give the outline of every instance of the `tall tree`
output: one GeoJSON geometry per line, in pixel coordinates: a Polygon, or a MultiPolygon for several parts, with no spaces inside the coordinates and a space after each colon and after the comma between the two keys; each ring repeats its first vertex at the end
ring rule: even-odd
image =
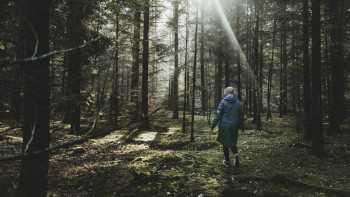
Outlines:
{"type": "Polygon", "coordinates": [[[303,0],[303,61],[304,83],[303,91],[304,107],[304,139],[307,140],[311,140],[312,135],[311,130],[311,121],[310,117],[311,107],[311,94],[310,77],[310,73],[309,46],[309,0],[303,0]]]}
{"type": "Polygon", "coordinates": [[[141,12],[139,4],[137,0],[136,3],[134,13],[134,17],[133,48],[133,60],[131,78],[131,101],[133,110],[130,111],[132,111],[132,115],[131,119],[137,120],[139,117],[138,118],[139,110],[139,95],[140,89],[139,91],[140,67],[140,46],[141,26],[141,12]]]}
{"type": "Polygon", "coordinates": [[[335,1],[333,0],[329,0],[331,19],[331,25],[330,40],[331,38],[330,47],[330,60],[332,69],[331,94],[330,120],[330,124],[328,134],[338,133],[340,129],[339,126],[342,121],[344,117],[344,112],[343,108],[344,104],[344,100],[345,77],[344,73],[345,69],[344,50],[344,0],[339,0],[335,1]]]}
{"type": "Polygon", "coordinates": [[[178,0],[174,0],[173,5],[174,3],[174,41],[175,49],[174,60],[175,58],[174,65],[174,75],[172,93],[172,101],[173,117],[174,119],[178,119],[179,115],[178,108],[178,92],[179,87],[178,82],[179,74],[179,70],[178,66],[179,62],[179,2],[178,0]]]}
{"type": "Polygon", "coordinates": [[[260,43],[260,20],[261,22],[260,16],[261,18],[260,13],[261,5],[257,0],[254,1],[255,5],[255,20],[254,41],[253,48],[254,46],[254,72],[256,79],[254,79],[254,110],[254,121],[257,125],[257,129],[261,131],[261,107],[262,101],[261,101],[262,81],[262,50],[262,46],[260,43]]]}
{"type": "Polygon", "coordinates": [[[67,53],[66,62],[68,70],[68,85],[67,90],[69,97],[68,113],[69,121],[71,125],[71,130],[76,133],[80,131],[81,102],[81,97],[80,93],[81,85],[81,76],[82,58],[82,54],[81,49],[78,48],[77,47],[81,45],[83,41],[83,25],[82,20],[84,16],[83,9],[84,11],[84,2],[78,1],[69,1],[67,2],[69,9],[67,25],[67,43],[69,48],[76,48],[77,49],[67,53]]]}
{"type": "Polygon", "coordinates": [[[143,57],[142,78],[142,107],[143,127],[145,128],[149,128],[148,106],[148,86],[149,56],[149,29],[150,21],[149,23],[150,17],[150,0],[144,0],[144,13],[143,44],[143,57]]]}
{"type": "Polygon", "coordinates": [[[204,53],[205,51],[205,36],[204,17],[205,19],[204,12],[204,4],[202,4],[201,9],[201,31],[200,40],[201,44],[200,51],[200,67],[201,85],[201,104],[202,112],[206,112],[208,108],[208,103],[207,101],[208,97],[206,80],[205,65],[204,53]]]}
{"type": "Polygon", "coordinates": [[[113,75],[114,80],[113,81],[111,102],[110,104],[112,112],[112,123],[115,128],[119,127],[118,126],[118,119],[120,102],[119,99],[119,50],[120,24],[120,12],[119,7],[118,0],[116,0],[115,17],[115,39],[114,64],[113,71],[114,77],[113,75]]]}
{"type": "Polygon", "coordinates": [[[188,105],[189,101],[188,102],[189,93],[188,88],[189,90],[189,83],[188,85],[189,77],[188,58],[188,52],[189,34],[189,14],[188,10],[189,0],[186,0],[186,19],[185,24],[186,28],[185,43],[185,56],[184,67],[185,71],[184,76],[184,87],[183,106],[183,114],[182,131],[185,132],[186,130],[186,110],[188,109],[188,105]]]}
{"type": "Polygon", "coordinates": [[[321,36],[320,5],[320,0],[312,0],[312,103],[311,107],[312,127],[312,150],[315,155],[320,156],[324,156],[324,144],[323,133],[321,123],[321,36]]]}
{"type": "Polygon", "coordinates": [[[195,43],[194,50],[193,70],[192,83],[192,100],[191,107],[192,105],[191,116],[191,132],[190,141],[193,142],[194,142],[195,138],[194,137],[194,130],[195,112],[195,104],[196,86],[196,73],[197,61],[198,35],[198,25],[199,21],[198,20],[199,16],[198,12],[199,12],[197,7],[196,13],[195,32],[194,45],[195,43]]]}
{"type": "Polygon", "coordinates": [[[273,71],[275,56],[276,35],[277,32],[276,31],[277,21],[278,20],[274,19],[273,26],[272,44],[272,46],[271,51],[272,49],[271,57],[271,61],[269,66],[268,75],[268,83],[267,108],[267,120],[271,120],[272,119],[271,102],[272,84],[273,75],[273,71]]]}
{"type": "Polygon", "coordinates": [[[222,98],[222,90],[223,82],[222,84],[223,78],[223,52],[221,47],[223,46],[219,45],[216,50],[217,68],[216,67],[215,78],[215,106],[218,106],[222,98]]]}
{"type": "MultiPolygon", "coordinates": [[[[24,112],[23,135],[23,144],[22,149],[23,153],[29,154],[32,152],[46,149],[49,145],[49,57],[37,60],[22,63],[24,75],[24,112]]],[[[18,58],[36,57],[48,53],[49,47],[49,36],[50,0],[40,0],[32,2],[24,0],[19,0],[15,2],[20,15],[20,28],[19,32],[21,41],[18,46],[17,53],[18,58]]],[[[20,182],[20,192],[19,196],[31,196],[44,197],[47,195],[48,181],[48,173],[49,155],[45,151],[37,155],[23,158],[21,165],[20,182]]]]}

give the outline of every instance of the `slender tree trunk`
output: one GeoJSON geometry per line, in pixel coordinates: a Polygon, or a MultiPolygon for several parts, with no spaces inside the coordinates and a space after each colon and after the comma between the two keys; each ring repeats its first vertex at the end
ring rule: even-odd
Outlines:
{"type": "Polygon", "coordinates": [[[311,119],[310,115],[311,109],[311,95],[310,74],[309,47],[309,24],[310,26],[309,17],[309,0],[303,0],[303,61],[304,83],[303,91],[304,107],[304,139],[308,141],[311,140],[312,136],[311,129],[311,119]]]}
{"type": "Polygon", "coordinates": [[[190,141],[193,142],[195,141],[194,134],[194,130],[195,112],[195,106],[196,80],[196,75],[197,59],[198,37],[198,9],[197,7],[196,13],[196,17],[195,34],[195,40],[194,57],[193,69],[192,86],[192,101],[191,122],[191,134],[190,141]]]}
{"type": "MultiPolygon", "coordinates": [[[[14,80],[12,82],[13,86],[11,94],[10,109],[11,114],[13,114],[14,121],[13,122],[11,126],[12,126],[16,127],[20,125],[21,121],[22,114],[21,111],[22,102],[21,95],[23,83],[22,80],[23,80],[22,67],[19,65],[15,65],[13,73],[13,78],[14,80]]],[[[18,38],[18,41],[16,42],[22,42],[22,38],[18,38]]]]}
{"type": "Polygon", "coordinates": [[[136,5],[137,7],[135,8],[134,15],[134,28],[133,49],[133,61],[131,77],[131,108],[133,108],[131,111],[131,119],[133,120],[137,120],[140,118],[139,115],[139,94],[140,92],[139,87],[140,71],[139,73],[140,67],[140,45],[141,25],[141,16],[140,5],[136,5]]]}
{"type": "MultiPolygon", "coordinates": [[[[117,9],[115,17],[115,45],[114,64],[114,78],[111,102],[111,107],[113,112],[112,115],[112,123],[115,128],[119,127],[118,126],[119,106],[120,106],[119,95],[119,69],[119,40],[120,28],[119,9],[117,9]]],[[[118,0],[116,3],[118,4],[118,0]]]]}
{"type": "Polygon", "coordinates": [[[201,24],[201,35],[200,40],[201,44],[200,53],[200,66],[201,84],[201,105],[202,111],[203,113],[207,112],[208,109],[207,98],[208,97],[206,80],[205,65],[204,53],[205,51],[205,37],[204,20],[205,16],[204,15],[204,9],[202,5],[201,12],[202,17],[201,24]]]}
{"type": "Polygon", "coordinates": [[[222,88],[223,82],[223,54],[221,46],[219,46],[216,53],[217,63],[217,71],[215,77],[215,106],[216,108],[219,104],[222,98],[222,92],[223,86],[222,88]]]}
{"type": "Polygon", "coordinates": [[[227,87],[231,85],[231,74],[230,61],[230,57],[228,53],[229,52],[225,52],[224,58],[225,60],[225,66],[224,73],[225,81],[225,85],[223,86],[227,87]]]}
{"type": "Polygon", "coordinates": [[[322,128],[321,123],[321,64],[321,35],[320,31],[321,27],[320,16],[320,0],[312,0],[312,103],[311,107],[312,127],[312,150],[315,155],[320,156],[324,156],[324,141],[322,128]]]}
{"type": "MultiPolygon", "coordinates": [[[[75,50],[67,53],[68,78],[69,109],[68,107],[70,115],[69,115],[71,127],[72,132],[76,133],[80,131],[80,122],[81,110],[80,106],[81,100],[80,90],[81,76],[82,56],[80,48],[75,50]]],[[[67,24],[68,44],[70,49],[78,46],[82,44],[82,38],[83,26],[82,22],[83,16],[82,9],[83,11],[83,3],[76,1],[69,1],[68,4],[69,10],[69,14],[67,24]]]]}
{"type": "Polygon", "coordinates": [[[178,66],[179,62],[179,55],[178,57],[179,51],[179,2],[176,0],[174,2],[174,37],[175,51],[175,55],[174,59],[175,59],[174,71],[173,90],[172,99],[173,119],[177,119],[179,118],[178,105],[178,95],[179,97],[178,90],[178,86],[179,70],[178,66]]]}
{"type": "Polygon", "coordinates": [[[331,76],[331,89],[330,126],[328,132],[329,135],[340,132],[340,125],[344,117],[344,109],[343,111],[344,101],[345,76],[344,74],[345,70],[344,49],[343,43],[344,41],[344,0],[340,0],[336,1],[332,0],[329,0],[331,19],[331,30],[330,37],[331,35],[330,49],[330,55],[332,71],[331,76]]]}
{"type": "Polygon", "coordinates": [[[279,79],[280,77],[279,84],[279,97],[280,95],[279,102],[279,114],[281,118],[284,115],[283,110],[283,80],[284,80],[283,73],[283,42],[283,34],[281,31],[280,36],[280,71],[279,75],[280,73],[279,79]]]}
{"type": "Polygon", "coordinates": [[[268,87],[267,104],[267,120],[271,120],[272,119],[271,104],[271,98],[272,88],[273,70],[275,57],[275,53],[276,37],[276,31],[277,21],[278,20],[274,19],[273,30],[272,43],[272,47],[271,62],[269,67],[268,76],[268,87]]]}
{"type": "Polygon", "coordinates": [[[255,20],[254,41],[254,45],[253,43],[254,49],[254,73],[256,78],[253,83],[254,87],[254,98],[253,96],[254,102],[254,118],[253,122],[256,123],[258,131],[259,130],[261,130],[260,106],[260,83],[262,75],[260,74],[261,63],[260,59],[262,54],[259,53],[259,49],[261,52],[260,43],[260,15],[259,11],[260,7],[258,1],[259,0],[255,0],[254,2],[255,6],[255,20]]]}
{"type": "MultiPolygon", "coordinates": [[[[49,62],[49,58],[39,60],[21,63],[24,74],[24,112],[23,135],[23,140],[22,153],[28,153],[43,150],[49,147],[49,62]]],[[[34,56],[39,56],[48,53],[49,49],[49,30],[50,8],[50,1],[46,0],[31,1],[19,0],[15,2],[20,15],[20,29],[19,33],[23,39],[18,45],[17,54],[18,59],[26,58],[32,56],[37,43],[37,54],[34,56]],[[35,31],[36,38],[32,35],[35,31]]],[[[35,156],[27,157],[22,160],[20,176],[19,196],[34,197],[46,197],[48,186],[48,173],[49,157],[48,152],[44,152],[35,156]]]]}
{"type": "Polygon", "coordinates": [[[188,104],[187,106],[188,100],[188,93],[189,95],[188,86],[188,75],[189,71],[188,66],[188,51],[189,33],[189,29],[188,25],[189,15],[188,8],[189,2],[190,1],[186,0],[186,26],[185,51],[185,58],[184,67],[185,71],[184,76],[184,86],[183,105],[183,116],[182,127],[182,131],[185,132],[186,130],[186,111],[188,108],[188,104]]]}
{"type": "Polygon", "coordinates": [[[142,80],[142,113],[144,125],[142,126],[145,128],[149,128],[148,106],[148,85],[149,55],[149,18],[150,18],[149,14],[150,4],[150,0],[145,0],[144,3],[144,22],[143,43],[143,59],[142,80]]]}

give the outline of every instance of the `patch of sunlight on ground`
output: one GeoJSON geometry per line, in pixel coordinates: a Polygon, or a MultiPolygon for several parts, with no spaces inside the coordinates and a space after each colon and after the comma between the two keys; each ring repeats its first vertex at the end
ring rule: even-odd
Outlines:
{"type": "Polygon", "coordinates": [[[165,134],[169,135],[176,134],[174,133],[178,132],[182,130],[178,127],[170,127],[169,129],[168,127],[168,132],[165,134]]]}
{"type": "Polygon", "coordinates": [[[154,132],[146,131],[144,132],[143,132],[137,136],[134,140],[134,141],[139,142],[150,142],[154,141],[158,133],[159,132],[154,132]]]}
{"type": "Polygon", "coordinates": [[[124,130],[122,131],[114,131],[110,134],[102,138],[96,139],[92,139],[91,141],[93,145],[98,145],[96,146],[104,145],[110,143],[116,142],[120,140],[125,134],[128,131],[124,130]]]}
{"type": "Polygon", "coordinates": [[[144,151],[142,150],[147,150],[149,149],[149,145],[145,144],[128,144],[123,146],[119,149],[114,150],[111,152],[119,154],[123,153],[127,153],[129,154],[135,152],[144,151]]]}

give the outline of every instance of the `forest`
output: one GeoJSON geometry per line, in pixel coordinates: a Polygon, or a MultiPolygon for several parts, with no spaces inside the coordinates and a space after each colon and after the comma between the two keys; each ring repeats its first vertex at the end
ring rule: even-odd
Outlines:
{"type": "Polygon", "coordinates": [[[88,0],[1,0],[0,5],[0,197],[130,197],[151,196],[207,197],[218,196],[299,197],[350,196],[350,0],[88,0]],[[236,137],[233,167],[226,158],[225,145],[219,140],[225,131],[223,127],[228,94],[240,108],[235,128],[236,137]],[[214,128],[218,120],[219,126],[214,128]]]}

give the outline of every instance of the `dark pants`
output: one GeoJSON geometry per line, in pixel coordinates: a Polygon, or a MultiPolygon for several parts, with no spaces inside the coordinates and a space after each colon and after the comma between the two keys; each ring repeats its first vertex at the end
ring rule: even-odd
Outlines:
{"type": "Polygon", "coordinates": [[[238,153],[237,148],[236,146],[229,147],[223,146],[223,149],[225,161],[229,161],[229,149],[231,150],[233,154],[237,154],[238,153]]]}

